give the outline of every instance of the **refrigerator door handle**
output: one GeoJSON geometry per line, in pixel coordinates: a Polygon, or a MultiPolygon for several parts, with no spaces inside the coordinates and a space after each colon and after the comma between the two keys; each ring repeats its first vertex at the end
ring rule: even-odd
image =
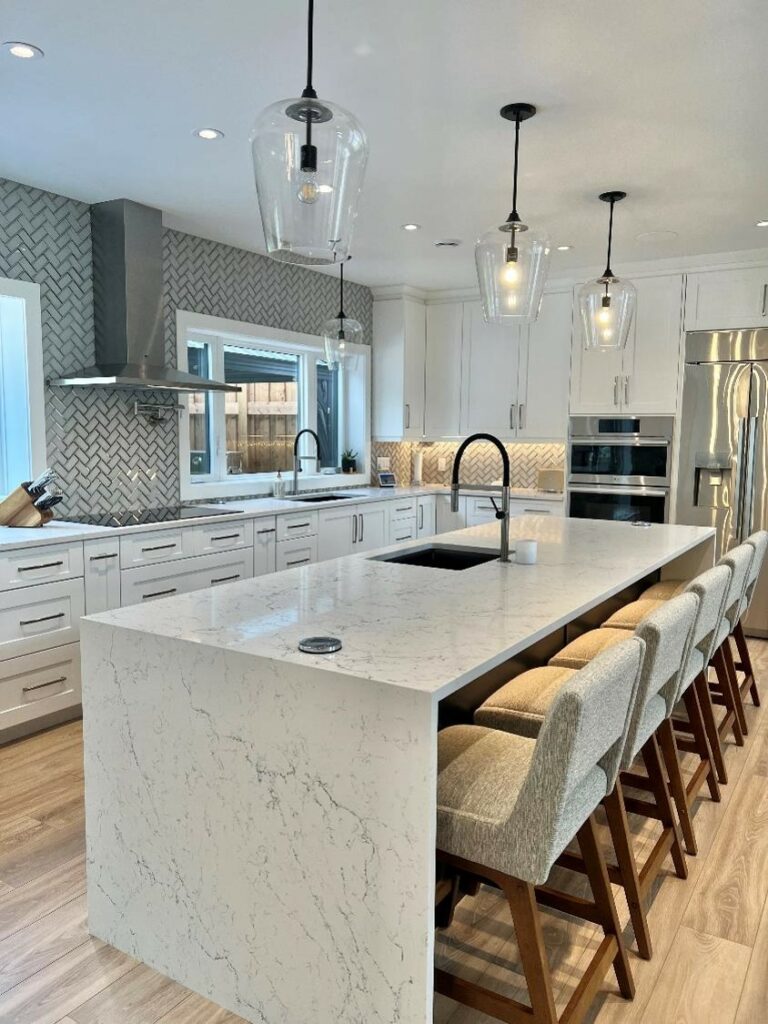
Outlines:
{"type": "Polygon", "coordinates": [[[754,501],[755,467],[757,455],[757,436],[758,418],[750,417],[747,421],[747,447],[748,457],[744,485],[744,494],[741,513],[739,535],[740,542],[745,541],[752,531],[753,509],[754,501]]]}
{"type": "MultiPolygon", "coordinates": [[[[746,452],[747,419],[739,417],[738,426],[736,461],[736,469],[732,507],[733,511],[731,534],[736,543],[741,541],[743,529],[743,518],[745,487],[744,477],[745,473],[745,468],[744,464],[746,452]]],[[[724,538],[724,552],[730,545],[724,538]]]]}

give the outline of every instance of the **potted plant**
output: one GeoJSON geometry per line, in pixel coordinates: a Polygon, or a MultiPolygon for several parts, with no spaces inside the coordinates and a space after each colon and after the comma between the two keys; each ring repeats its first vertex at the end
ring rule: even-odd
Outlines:
{"type": "Polygon", "coordinates": [[[357,452],[351,449],[347,449],[342,452],[342,472],[346,474],[356,473],[357,469],[357,452]]]}

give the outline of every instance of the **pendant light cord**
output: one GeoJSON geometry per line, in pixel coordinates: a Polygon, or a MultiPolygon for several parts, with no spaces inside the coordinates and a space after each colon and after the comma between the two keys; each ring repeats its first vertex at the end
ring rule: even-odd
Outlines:
{"type": "Polygon", "coordinates": [[[344,309],[344,261],[342,261],[340,265],[340,307],[339,318],[342,322],[345,318],[344,309]]]}
{"type": "Polygon", "coordinates": [[[610,199],[610,206],[608,241],[606,268],[603,275],[606,279],[614,276],[611,267],[612,237],[615,199],[610,199]]]}
{"type": "Polygon", "coordinates": [[[517,210],[518,180],[519,141],[520,133],[520,119],[519,115],[515,117],[515,134],[514,157],[513,188],[513,194],[512,211],[509,220],[513,222],[519,222],[520,219],[517,210]]]}
{"type": "Polygon", "coordinates": [[[309,98],[317,98],[316,92],[313,87],[313,35],[314,13],[314,0],[308,0],[307,37],[307,69],[306,86],[302,93],[302,97],[309,98]]]}

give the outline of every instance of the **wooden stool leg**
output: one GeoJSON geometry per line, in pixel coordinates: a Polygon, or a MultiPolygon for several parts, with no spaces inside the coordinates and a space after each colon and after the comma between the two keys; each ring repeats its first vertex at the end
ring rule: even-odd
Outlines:
{"type": "Polygon", "coordinates": [[[750,681],[749,688],[750,695],[755,706],[760,707],[760,698],[749,649],[740,620],[736,625],[733,634],[746,678],[750,681]]]}
{"type": "Polygon", "coordinates": [[[714,714],[714,709],[708,683],[704,673],[699,673],[693,685],[696,692],[716,770],[718,782],[724,785],[728,783],[728,777],[720,738],[714,714]]]}
{"type": "Polygon", "coordinates": [[[748,726],[744,709],[743,700],[730,644],[727,637],[726,640],[721,647],[721,651],[727,673],[729,677],[737,716],[744,736],[748,736],[748,726]]]}
{"type": "MultiPolygon", "coordinates": [[[[718,648],[713,655],[712,664],[715,670],[726,710],[726,715],[732,719],[731,726],[735,743],[739,746],[744,746],[744,737],[736,710],[730,677],[726,667],[722,652],[722,648],[718,648]]],[[[721,728],[725,725],[721,721],[721,728]]]]}
{"type": "Polygon", "coordinates": [[[639,954],[643,959],[650,959],[652,955],[652,943],[640,891],[640,885],[621,783],[618,778],[614,790],[604,798],[603,803],[622,880],[639,954]]]}
{"type": "Polygon", "coordinates": [[[657,734],[665,767],[668,773],[670,790],[677,812],[686,852],[691,855],[696,855],[698,851],[685,785],[681,772],[678,753],[673,730],[670,720],[666,718],[659,727],[657,734]]]}
{"type": "Polygon", "coordinates": [[[652,785],[661,822],[665,828],[671,830],[672,840],[671,853],[677,876],[682,879],[688,878],[688,869],[682,845],[680,833],[674,812],[662,765],[661,757],[655,734],[646,742],[641,751],[649,779],[652,785]]]}
{"type": "Polygon", "coordinates": [[[590,815],[577,834],[578,841],[584,861],[595,903],[600,913],[602,926],[606,936],[616,937],[617,951],[613,964],[620,991],[625,998],[633,999],[635,990],[627,953],[624,943],[605,862],[597,835],[594,816],[590,815]]]}
{"type": "MultiPolygon", "coordinates": [[[[696,750],[702,762],[708,765],[706,777],[711,797],[714,802],[721,802],[720,788],[716,774],[716,767],[712,750],[710,746],[697,688],[691,685],[682,696],[684,701],[693,733],[696,750]]],[[[689,806],[691,801],[689,796],[689,806]]]]}
{"type": "Polygon", "coordinates": [[[502,886],[510,908],[522,964],[528,989],[535,1024],[557,1024],[557,1016],[551,980],[551,973],[546,954],[539,912],[536,902],[534,885],[510,877],[502,886]]]}

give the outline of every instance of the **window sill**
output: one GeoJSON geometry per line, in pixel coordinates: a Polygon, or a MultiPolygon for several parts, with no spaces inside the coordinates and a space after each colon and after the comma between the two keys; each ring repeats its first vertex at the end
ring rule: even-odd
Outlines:
{"type": "MultiPolygon", "coordinates": [[[[220,499],[267,497],[273,493],[276,476],[261,479],[256,481],[245,476],[235,476],[225,481],[211,481],[195,483],[182,483],[181,492],[181,501],[210,500],[222,500],[220,499]]],[[[350,487],[369,486],[370,479],[368,473],[342,474],[310,474],[302,473],[299,477],[299,492],[350,487]]],[[[288,491],[292,488],[292,473],[286,472],[282,478],[288,491]]]]}

